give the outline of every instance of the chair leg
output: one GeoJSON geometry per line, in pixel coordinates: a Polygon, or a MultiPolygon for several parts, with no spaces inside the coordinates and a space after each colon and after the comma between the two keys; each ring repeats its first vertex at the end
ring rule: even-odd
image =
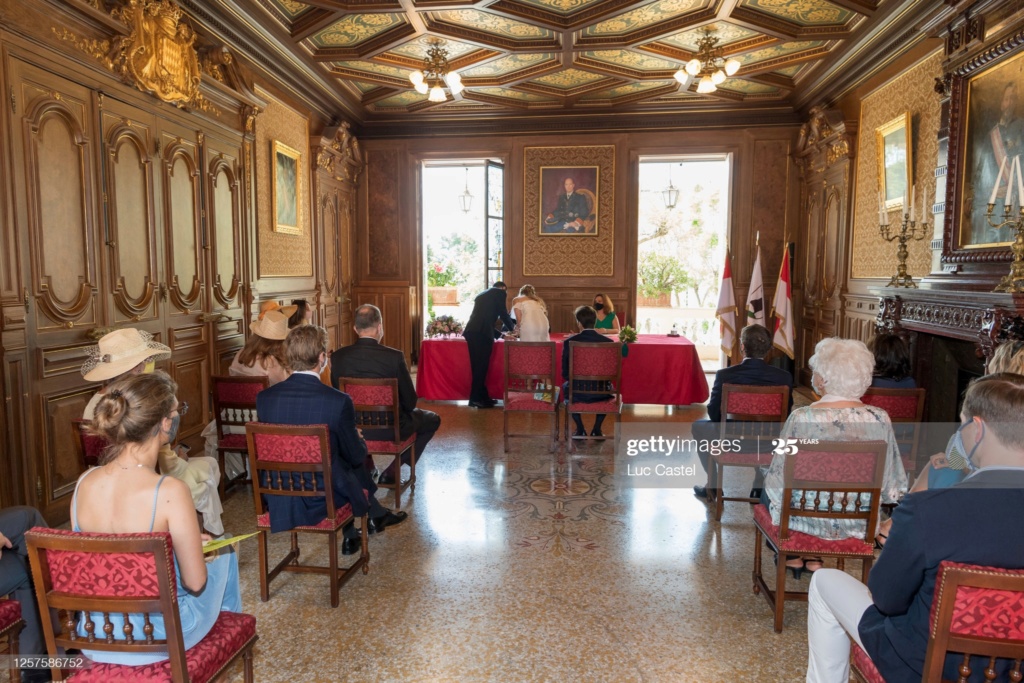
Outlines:
{"type": "Polygon", "coordinates": [[[866,559],[862,560],[863,565],[862,570],[862,582],[866,585],[868,581],[870,571],[873,565],[873,558],[871,559],[866,559]]]}
{"type": "Polygon", "coordinates": [[[362,530],[361,537],[361,558],[363,559],[362,572],[364,575],[368,573],[370,557],[368,547],[368,515],[364,515],[361,519],[362,530]]]}
{"type": "Polygon", "coordinates": [[[724,508],[723,494],[724,496],[724,468],[719,461],[715,458],[714,465],[716,483],[715,496],[715,520],[720,522],[724,508]]]}
{"type": "Polygon", "coordinates": [[[338,564],[338,552],[337,531],[332,531],[328,534],[329,554],[329,569],[331,600],[331,604],[332,608],[337,608],[339,604],[339,587],[338,564]]]}
{"type": "Polygon", "coordinates": [[[753,591],[755,595],[760,593],[760,587],[758,579],[760,578],[761,574],[762,546],[762,537],[760,529],[755,526],[755,539],[754,562],[754,566],[752,574],[753,587],[753,591]]]}
{"type": "Polygon", "coordinates": [[[508,452],[510,447],[509,436],[509,427],[508,422],[509,418],[509,414],[507,410],[503,410],[503,428],[504,448],[504,452],[508,452]]]}
{"type": "Polygon", "coordinates": [[[553,420],[552,441],[549,449],[549,453],[554,453],[557,447],[558,437],[558,428],[559,416],[557,403],[554,408],[553,416],[553,420]]]}
{"type": "Polygon", "coordinates": [[[243,653],[244,677],[245,683],[254,683],[253,668],[253,659],[252,646],[248,646],[243,653]]]}
{"type": "Polygon", "coordinates": [[[395,510],[401,510],[401,493],[402,489],[401,474],[401,455],[400,453],[395,456],[393,464],[395,468],[394,485],[395,510]]]}
{"type": "Polygon", "coordinates": [[[784,603],[786,590],[785,585],[787,568],[784,554],[780,551],[776,569],[776,586],[774,600],[774,629],[776,633],[781,633],[783,629],[784,603]]]}
{"type": "Polygon", "coordinates": [[[268,562],[268,531],[260,529],[259,534],[258,555],[259,561],[260,597],[262,602],[267,602],[269,599],[269,584],[268,575],[269,571],[268,562]]]}
{"type": "Polygon", "coordinates": [[[417,454],[415,449],[415,445],[410,447],[410,474],[409,489],[414,490],[416,482],[416,474],[417,454]]]}
{"type": "Polygon", "coordinates": [[[8,636],[8,647],[10,658],[10,679],[11,683],[17,683],[21,680],[19,669],[15,662],[19,651],[19,637],[21,628],[15,628],[8,636]]]}
{"type": "Polygon", "coordinates": [[[226,488],[226,481],[227,475],[225,467],[226,465],[226,456],[224,452],[218,450],[217,453],[218,463],[220,470],[220,478],[218,484],[218,489],[219,497],[222,502],[225,498],[226,488]]]}

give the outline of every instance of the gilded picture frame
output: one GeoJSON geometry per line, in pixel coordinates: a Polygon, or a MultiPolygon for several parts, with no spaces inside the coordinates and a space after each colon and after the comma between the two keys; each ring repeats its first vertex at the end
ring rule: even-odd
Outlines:
{"type": "Polygon", "coordinates": [[[599,166],[542,166],[539,170],[539,195],[541,199],[539,207],[538,234],[546,236],[597,236],[599,228],[599,166]]]}
{"type": "Polygon", "coordinates": [[[912,130],[911,116],[909,112],[905,112],[898,117],[877,128],[876,132],[878,167],[878,188],[886,211],[897,209],[909,211],[911,189],[913,185],[912,130]]]}
{"type": "Polygon", "coordinates": [[[1024,92],[1024,52],[996,63],[966,79],[964,112],[965,120],[962,135],[962,154],[963,166],[959,180],[960,187],[959,226],[956,237],[956,245],[959,249],[970,250],[1005,247],[1011,244],[1009,229],[997,230],[990,225],[986,215],[993,188],[996,192],[994,215],[1002,216],[1011,164],[1018,155],[1024,164],[1024,112],[1020,100],[1024,92]],[[1002,159],[1007,161],[1000,183],[996,184],[1002,159]]]}
{"type": "Polygon", "coordinates": [[[272,216],[274,220],[274,231],[280,233],[302,235],[302,211],[299,188],[303,170],[302,153],[274,139],[271,143],[272,176],[271,188],[272,200],[272,216]]]}

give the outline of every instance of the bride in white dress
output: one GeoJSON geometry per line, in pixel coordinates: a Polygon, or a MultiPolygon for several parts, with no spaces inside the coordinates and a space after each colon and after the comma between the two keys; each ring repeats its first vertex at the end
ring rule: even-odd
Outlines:
{"type": "Polygon", "coordinates": [[[536,296],[535,288],[531,285],[522,285],[518,295],[512,302],[512,307],[517,324],[517,329],[520,341],[549,341],[549,323],[546,307],[542,299],[536,296]]]}

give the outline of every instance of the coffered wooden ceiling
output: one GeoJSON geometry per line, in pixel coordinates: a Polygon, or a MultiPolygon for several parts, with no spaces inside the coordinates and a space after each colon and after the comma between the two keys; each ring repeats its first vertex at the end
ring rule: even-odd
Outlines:
{"type": "Polygon", "coordinates": [[[881,0],[310,0],[248,0],[255,6],[249,19],[274,22],[289,36],[295,50],[307,52],[361,109],[366,119],[423,116],[423,111],[441,117],[480,113],[497,115],[537,111],[551,114],[625,110],[674,111],[725,103],[736,106],[787,105],[793,94],[830,53],[843,50],[865,22],[886,10],[881,0]],[[684,91],[672,74],[694,55],[703,29],[714,30],[726,57],[736,57],[743,66],[711,95],[696,95],[696,82],[684,91]],[[442,103],[432,103],[413,89],[408,74],[421,66],[429,38],[443,39],[451,66],[461,74],[466,90],[442,103]]]}

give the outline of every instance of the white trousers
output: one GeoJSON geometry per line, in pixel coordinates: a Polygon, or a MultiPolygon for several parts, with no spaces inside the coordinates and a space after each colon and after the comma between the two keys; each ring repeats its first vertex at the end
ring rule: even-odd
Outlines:
{"type": "Polygon", "coordinates": [[[820,569],[814,573],[810,585],[808,597],[808,664],[806,678],[807,683],[848,683],[850,672],[850,638],[862,646],[857,628],[863,614],[873,603],[868,587],[846,572],[833,569],[820,569]]]}

